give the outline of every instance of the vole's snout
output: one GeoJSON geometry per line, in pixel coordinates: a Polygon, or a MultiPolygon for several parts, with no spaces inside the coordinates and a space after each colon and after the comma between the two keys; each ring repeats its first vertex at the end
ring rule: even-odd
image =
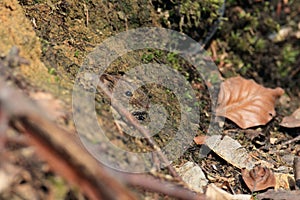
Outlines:
{"type": "Polygon", "coordinates": [[[148,116],[148,113],[144,111],[134,111],[136,112],[132,112],[132,114],[136,119],[140,121],[144,121],[148,116]]]}

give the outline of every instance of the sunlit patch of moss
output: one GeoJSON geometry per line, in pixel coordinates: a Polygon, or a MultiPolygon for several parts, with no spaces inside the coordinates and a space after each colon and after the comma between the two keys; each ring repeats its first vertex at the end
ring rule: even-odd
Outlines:
{"type": "Polygon", "coordinates": [[[172,52],[171,52],[167,54],[167,60],[171,65],[172,63],[172,67],[177,70],[182,70],[182,69],[179,63],[179,59],[177,54],[172,52]]]}
{"type": "Polygon", "coordinates": [[[229,67],[224,71],[222,71],[223,76],[229,78],[227,77],[232,77],[237,75],[237,74],[241,73],[241,69],[243,71],[243,75],[247,73],[248,68],[244,69],[242,68],[246,65],[243,61],[239,56],[232,52],[230,52],[228,58],[224,59],[223,62],[227,64],[229,64],[233,67],[229,67]]]}
{"type": "Polygon", "coordinates": [[[185,92],[184,96],[189,99],[193,99],[193,97],[188,90],[187,92],[185,92]]]}
{"type": "Polygon", "coordinates": [[[257,196],[258,194],[259,193],[255,192],[252,194],[253,200],[258,200],[257,196]]]}
{"type": "Polygon", "coordinates": [[[258,38],[255,42],[254,46],[257,51],[261,51],[266,48],[266,40],[262,39],[263,38],[258,38]]]}
{"type": "Polygon", "coordinates": [[[44,0],[34,0],[33,3],[36,4],[42,3],[46,1],[44,0]]]}
{"type": "Polygon", "coordinates": [[[150,63],[152,60],[153,62],[153,60],[155,56],[153,53],[146,53],[142,55],[142,61],[145,63],[150,63]]]}
{"type": "Polygon", "coordinates": [[[220,75],[216,73],[212,73],[210,77],[210,80],[212,84],[216,84],[220,82],[220,76],[219,78],[220,75]]]}
{"type": "Polygon", "coordinates": [[[50,42],[42,38],[40,38],[40,40],[42,47],[42,53],[45,54],[50,44],[50,42]]]}
{"type": "Polygon", "coordinates": [[[271,32],[276,32],[280,30],[280,24],[270,17],[266,18],[265,18],[263,22],[265,26],[269,28],[271,30],[273,31],[271,32]]]}
{"type": "Polygon", "coordinates": [[[77,49],[74,53],[74,57],[78,58],[79,57],[79,53],[80,53],[77,49]]]}
{"type": "Polygon", "coordinates": [[[57,75],[56,69],[54,68],[49,68],[48,71],[49,74],[53,75],[57,75]]]}
{"type": "MultiPolygon", "coordinates": [[[[280,26],[274,19],[270,17],[262,16],[261,8],[267,12],[271,12],[272,7],[268,3],[262,4],[250,12],[247,12],[247,10],[242,10],[237,13],[237,22],[234,28],[230,33],[229,40],[230,46],[232,46],[234,51],[238,52],[249,53],[252,55],[259,52],[262,52],[266,46],[266,41],[258,33],[264,30],[264,34],[270,32],[277,31],[280,26]]],[[[231,1],[232,4],[236,1],[231,1]]]]}
{"type": "Polygon", "coordinates": [[[283,61],[288,64],[292,64],[295,63],[296,60],[298,56],[299,52],[299,50],[293,48],[291,44],[287,44],[284,48],[282,52],[283,54],[282,53],[283,59],[283,61]]]}
{"type": "Polygon", "coordinates": [[[246,74],[251,67],[251,64],[247,63],[247,64],[242,66],[239,72],[243,75],[247,75],[246,74]]]}
{"type": "Polygon", "coordinates": [[[165,1],[159,0],[155,0],[151,2],[153,2],[161,12],[161,21],[163,26],[169,28],[182,32],[187,33],[194,39],[199,40],[203,40],[209,33],[211,28],[215,25],[214,22],[220,18],[220,9],[223,4],[224,0],[204,0],[200,1],[194,0],[169,0],[165,1]]]}
{"type": "Polygon", "coordinates": [[[282,59],[277,61],[276,64],[278,68],[279,69],[277,69],[281,77],[283,78],[288,76],[292,68],[292,65],[295,63],[298,56],[300,52],[298,49],[292,48],[294,47],[290,44],[286,44],[283,48],[281,55],[282,59]]]}
{"type": "Polygon", "coordinates": [[[247,33],[245,34],[240,31],[236,31],[238,32],[233,32],[231,33],[231,37],[229,41],[231,45],[235,48],[235,50],[239,51],[246,52],[250,53],[253,52],[249,40],[245,39],[245,35],[247,39],[249,37],[247,33]]]}
{"type": "Polygon", "coordinates": [[[50,177],[49,180],[50,184],[51,183],[53,191],[52,190],[53,194],[53,198],[56,199],[65,199],[66,196],[69,191],[69,187],[68,187],[63,179],[59,177],[50,177]]]}

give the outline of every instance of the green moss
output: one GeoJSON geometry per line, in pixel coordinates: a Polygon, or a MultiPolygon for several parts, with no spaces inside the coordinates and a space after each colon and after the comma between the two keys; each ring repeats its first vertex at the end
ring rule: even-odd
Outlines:
{"type": "Polygon", "coordinates": [[[142,60],[144,63],[148,63],[152,62],[155,57],[155,54],[151,53],[146,53],[142,55],[142,60]]]}
{"type": "Polygon", "coordinates": [[[80,53],[77,49],[74,54],[74,57],[78,58],[79,57],[79,53],[80,53]]]}
{"type": "Polygon", "coordinates": [[[65,199],[66,196],[69,191],[69,187],[68,187],[63,179],[59,177],[51,177],[50,176],[49,181],[51,184],[53,192],[53,198],[56,199],[65,199]]]}
{"type": "Polygon", "coordinates": [[[214,22],[220,18],[220,9],[223,3],[223,0],[204,0],[200,1],[194,0],[169,0],[167,1],[157,0],[152,1],[159,6],[157,7],[162,10],[161,21],[163,26],[175,30],[189,34],[193,38],[197,40],[203,40],[209,35],[211,28],[215,25],[214,22]]]}
{"type": "Polygon", "coordinates": [[[283,48],[281,55],[281,59],[276,62],[276,64],[278,68],[278,72],[282,78],[283,78],[287,77],[290,73],[293,65],[295,63],[298,56],[300,52],[299,50],[294,48],[291,44],[286,44],[283,48]]]}
{"type": "Polygon", "coordinates": [[[266,40],[262,39],[263,38],[258,38],[255,43],[254,46],[257,51],[261,51],[265,49],[266,47],[266,42],[267,44],[266,40]]]}
{"type": "Polygon", "coordinates": [[[49,74],[53,75],[57,75],[56,69],[54,68],[49,68],[48,71],[49,74]]]}

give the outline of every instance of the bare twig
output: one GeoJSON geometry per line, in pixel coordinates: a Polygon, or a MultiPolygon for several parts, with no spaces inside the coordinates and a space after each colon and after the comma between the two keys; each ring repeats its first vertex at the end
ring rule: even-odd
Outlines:
{"type": "Polygon", "coordinates": [[[133,174],[118,172],[116,172],[123,180],[125,183],[133,186],[137,186],[153,192],[156,192],[168,195],[168,196],[187,200],[205,200],[206,196],[203,194],[197,194],[187,189],[185,189],[180,186],[176,185],[176,184],[161,180],[159,180],[150,176],[146,175],[133,174]]]}
{"type": "Polygon", "coordinates": [[[294,159],[293,165],[294,171],[294,175],[297,189],[300,189],[300,158],[299,156],[295,156],[294,159]]]}
{"type": "Polygon", "coordinates": [[[296,142],[300,140],[300,135],[298,135],[298,136],[292,139],[282,143],[282,145],[286,145],[296,142]]]}

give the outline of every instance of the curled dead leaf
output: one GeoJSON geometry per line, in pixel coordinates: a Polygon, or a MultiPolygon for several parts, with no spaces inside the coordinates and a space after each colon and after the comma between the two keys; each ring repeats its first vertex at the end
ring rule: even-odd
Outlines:
{"type": "Polygon", "coordinates": [[[279,124],[284,127],[291,128],[300,127],[300,108],[299,108],[293,112],[291,116],[287,116],[283,118],[282,122],[279,124]]]}
{"type": "Polygon", "coordinates": [[[196,144],[200,145],[205,144],[205,142],[207,138],[208,137],[204,135],[200,135],[195,137],[193,138],[195,139],[193,139],[196,144]]]}
{"type": "Polygon", "coordinates": [[[239,194],[233,195],[223,190],[212,183],[208,185],[205,195],[206,193],[207,200],[252,200],[251,195],[243,194],[239,194]]]}
{"type": "Polygon", "coordinates": [[[275,187],[276,183],[276,179],[273,172],[269,169],[265,167],[259,166],[257,166],[250,170],[250,171],[246,169],[242,169],[242,177],[248,188],[253,192],[262,190],[266,189],[270,187],[275,187]]]}
{"type": "Polygon", "coordinates": [[[264,125],[270,121],[275,115],[275,111],[274,107],[276,99],[281,96],[285,91],[281,88],[272,89],[263,87],[252,80],[248,80],[239,76],[237,77],[229,78],[222,83],[218,97],[218,105],[216,109],[216,115],[225,117],[229,119],[235,123],[240,127],[244,129],[255,126],[264,125]]]}

